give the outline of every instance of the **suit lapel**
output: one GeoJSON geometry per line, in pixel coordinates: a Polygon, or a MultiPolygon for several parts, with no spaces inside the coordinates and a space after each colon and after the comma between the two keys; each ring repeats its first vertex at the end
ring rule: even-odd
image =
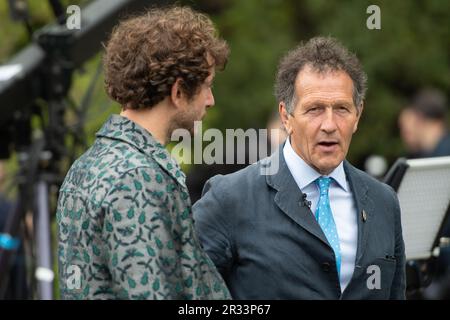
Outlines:
{"type": "MultiPolygon", "coordinates": [[[[278,163],[278,169],[274,175],[266,175],[267,184],[277,191],[274,200],[275,204],[291,219],[300,226],[326,244],[329,245],[323,232],[311,211],[307,206],[303,205],[303,194],[296,183],[289,170],[285,161],[282,150],[283,145],[273,155],[265,159],[266,163],[261,164],[264,166],[269,166],[273,163],[278,163]]],[[[357,266],[363,255],[367,242],[373,217],[373,202],[368,196],[368,189],[367,185],[361,178],[356,169],[345,160],[344,163],[344,169],[352,191],[357,213],[358,238],[356,258],[356,264],[357,266]]]]}
{"type": "Polygon", "coordinates": [[[372,200],[368,196],[368,188],[365,182],[361,178],[357,170],[346,161],[344,161],[344,169],[352,192],[356,207],[357,215],[358,237],[357,251],[355,265],[358,266],[365,250],[373,218],[373,210],[374,208],[372,200]]]}
{"type": "Polygon", "coordinates": [[[262,165],[263,166],[271,167],[276,163],[278,167],[274,174],[270,175],[271,174],[266,175],[267,184],[276,190],[277,192],[274,199],[275,203],[281,210],[285,214],[296,223],[304,229],[319,239],[326,244],[329,245],[321,228],[315,219],[309,207],[303,204],[303,194],[296,183],[286,164],[283,154],[283,145],[278,150],[268,158],[267,157],[262,165]]]}

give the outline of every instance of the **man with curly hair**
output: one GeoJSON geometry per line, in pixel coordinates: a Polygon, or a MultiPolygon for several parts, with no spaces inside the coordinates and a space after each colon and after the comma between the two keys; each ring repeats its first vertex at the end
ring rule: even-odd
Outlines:
{"type": "Polygon", "coordinates": [[[194,231],[190,201],[184,175],[179,166],[164,147],[175,129],[181,128],[193,131],[194,121],[201,120],[207,108],[215,104],[211,88],[216,68],[223,69],[230,52],[225,41],[217,37],[215,28],[208,17],[185,7],[171,7],[162,9],[152,9],[142,15],[122,21],[114,30],[106,46],[104,61],[106,92],[123,107],[120,115],[112,115],[98,132],[96,141],[71,167],[60,190],[57,212],[59,240],[58,255],[61,296],[65,299],[229,299],[229,292],[214,265],[202,248],[194,231]]]}

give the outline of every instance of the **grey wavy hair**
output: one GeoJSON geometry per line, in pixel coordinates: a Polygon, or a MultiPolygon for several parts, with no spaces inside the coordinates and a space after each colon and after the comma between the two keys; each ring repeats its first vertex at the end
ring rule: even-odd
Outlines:
{"type": "Polygon", "coordinates": [[[316,71],[321,73],[329,71],[336,71],[340,70],[344,71],[349,75],[353,82],[353,100],[358,112],[361,108],[364,100],[367,88],[367,76],[362,67],[356,55],[352,53],[333,37],[315,37],[304,43],[302,43],[294,49],[290,51],[282,58],[278,67],[275,86],[275,95],[278,102],[284,102],[287,110],[291,115],[298,99],[295,92],[295,82],[298,74],[306,65],[311,66],[316,71]]]}

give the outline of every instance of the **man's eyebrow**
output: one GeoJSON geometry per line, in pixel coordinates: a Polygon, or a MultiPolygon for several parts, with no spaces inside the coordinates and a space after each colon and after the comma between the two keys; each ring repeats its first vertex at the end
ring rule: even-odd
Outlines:
{"type": "Polygon", "coordinates": [[[354,104],[352,102],[341,100],[343,101],[337,101],[330,103],[332,104],[322,101],[313,101],[309,102],[304,105],[305,107],[316,106],[328,106],[330,105],[334,107],[335,106],[345,106],[350,107],[354,104]]]}
{"type": "Polygon", "coordinates": [[[326,106],[326,104],[322,102],[318,101],[315,101],[307,103],[304,105],[304,108],[317,107],[322,107],[326,106]]]}
{"type": "Polygon", "coordinates": [[[341,106],[350,107],[354,104],[347,101],[338,101],[336,102],[335,102],[331,105],[336,106],[341,106]]]}

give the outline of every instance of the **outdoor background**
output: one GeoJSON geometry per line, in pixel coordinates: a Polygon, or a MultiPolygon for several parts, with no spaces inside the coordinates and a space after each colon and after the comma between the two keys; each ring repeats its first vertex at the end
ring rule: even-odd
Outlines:
{"type": "MultiPolygon", "coordinates": [[[[450,0],[374,1],[349,0],[345,1],[305,0],[202,0],[198,1],[178,1],[210,15],[216,24],[221,36],[228,41],[232,53],[225,71],[217,74],[213,89],[216,105],[210,109],[203,123],[203,129],[216,128],[223,130],[227,128],[265,128],[267,120],[278,107],[273,94],[273,87],[277,64],[282,55],[301,42],[318,35],[334,36],[359,57],[368,75],[368,89],[364,110],[358,131],[354,136],[348,157],[351,162],[362,169],[366,158],[374,154],[385,156],[389,165],[406,153],[398,132],[397,119],[400,110],[414,93],[422,87],[435,87],[449,94],[450,84],[450,0]],[[377,4],[381,10],[381,30],[369,30],[366,26],[366,21],[370,14],[366,13],[367,6],[377,4]]],[[[12,56],[30,43],[26,28],[10,18],[7,0],[0,0],[0,64],[7,63],[12,56]]],[[[94,140],[96,132],[111,113],[119,113],[120,106],[108,99],[103,88],[103,75],[96,83],[92,101],[87,114],[85,127],[88,146],[94,140]]],[[[85,65],[84,69],[75,72],[69,96],[76,104],[80,103],[101,60],[101,52],[85,65]]],[[[28,0],[31,26],[34,31],[55,20],[47,1],[28,0]]],[[[6,186],[13,180],[17,166],[15,153],[6,162],[6,186]]],[[[73,4],[82,6],[90,1],[62,0],[65,7],[73,4]]],[[[14,189],[7,191],[7,197],[14,197],[14,189]]],[[[67,113],[67,124],[73,121],[72,116],[67,113]]],[[[63,174],[68,168],[69,163],[64,163],[63,174]]],[[[190,167],[183,167],[189,172],[190,167]]]]}
{"type": "MultiPolygon", "coordinates": [[[[386,1],[264,0],[202,0],[198,1],[179,1],[211,15],[221,34],[230,44],[231,55],[225,72],[217,74],[214,89],[216,105],[210,109],[204,120],[203,128],[264,128],[268,117],[278,107],[272,92],[277,63],[282,55],[302,41],[318,35],[332,35],[358,55],[368,75],[368,89],[363,116],[357,133],[354,137],[348,159],[361,168],[366,157],[371,154],[385,155],[390,164],[405,152],[398,133],[397,118],[400,109],[417,90],[424,86],[435,86],[448,94],[450,85],[450,2],[445,0],[386,1]],[[367,15],[366,10],[370,4],[377,4],[381,10],[381,30],[369,30],[366,26],[367,15]]],[[[30,42],[24,26],[9,19],[7,0],[0,0],[0,65],[30,42]]],[[[92,104],[89,109],[86,126],[88,142],[92,142],[96,132],[111,112],[119,112],[120,107],[108,99],[103,88],[103,77],[97,83],[92,104]]],[[[88,63],[83,71],[76,72],[70,94],[71,98],[79,103],[99,62],[100,54],[88,63]]],[[[47,1],[31,0],[29,4],[31,24],[34,31],[55,20],[47,1]]],[[[83,5],[89,1],[62,0],[66,6],[72,4],[83,5]]],[[[10,161],[7,167],[14,167],[14,161],[10,161]]]]}

